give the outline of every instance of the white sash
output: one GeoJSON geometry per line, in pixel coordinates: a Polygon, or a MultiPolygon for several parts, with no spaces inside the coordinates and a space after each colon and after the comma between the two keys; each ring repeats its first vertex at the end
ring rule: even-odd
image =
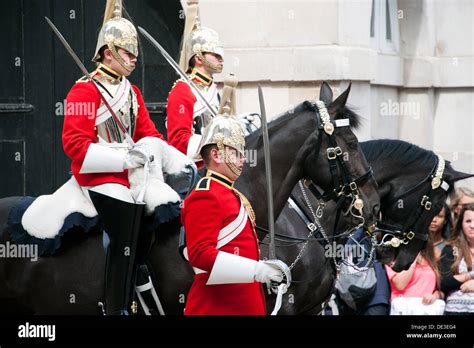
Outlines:
{"type": "MultiPolygon", "coordinates": [[[[216,248],[219,249],[227,244],[235,238],[242,232],[245,227],[247,222],[248,216],[247,212],[242,201],[241,200],[241,205],[239,213],[235,220],[234,220],[222,229],[219,232],[217,240],[217,244],[216,248]]],[[[192,267],[196,274],[207,273],[207,272],[198,268],[192,267]]],[[[187,253],[187,247],[183,253],[188,260],[187,253]]]]}
{"type": "Polygon", "coordinates": [[[219,249],[226,245],[241,233],[245,226],[247,221],[248,216],[246,210],[242,201],[241,200],[241,205],[239,213],[236,219],[222,229],[220,231],[218,236],[216,249],[219,249]]]}
{"type": "MultiPolygon", "coordinates": [[[[218,110],[219,104],[217,89],[216,85],[214,82],[207,91],[200,90],[201,94],[216,111],[218,110]]],[[[200,115],[204,112],[207,111],[207,107],[202,103],[193,88],[191,88],[192,93],[195,95],[196,99],[194,106],[193,118],[194,118],[200,115]]]]}
{"type": "MultiPolygon", "coordinates": [[[[115,94],[112,98],[107,94],[103,94],[105,98],[114,112],[117,113],[127,100],[130,92],[131,85],[129,81],[124,77],[123,77],[121,82],[115,94]]],[[[112,115],[106,106],[102,104],[97,111],[96,120],[95,124],[96,126],[104,122],[109,118],[113,116],[112,115]]]]}

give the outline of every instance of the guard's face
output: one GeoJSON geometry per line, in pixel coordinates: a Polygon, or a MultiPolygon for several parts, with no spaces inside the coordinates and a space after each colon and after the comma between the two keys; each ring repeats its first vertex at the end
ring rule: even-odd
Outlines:
{"type": "Polygon", "coordinates": [[[216,65],[220,65],[219,64],[223,65],[224,60],[222,56],[216,53],[209,52],[205,52],[203,55],[208,61],[216,65]]]}
{"type": "Polygon", "coordinates": [[[229,147],[225,147],[228,157],[228,159],[240,169],[242,169],[244,164],[245,164],[246,159],[245,155],[241,154],[240,152],[233,148],[229,147]]]}
{"type": "Polygon", "coordinates": [[[202,66],[199,68],[206,70],[207,73],[211,75],[222,72],[224,60],[222,56],[218,54],[210,52],[205,52],[204,51],[203,56],[209,65],[202,63],[202,66]],[[214,68],[210,67],[212,66],[216,68],[214,68]]]}
{"type": "Polygon", "coordinates": [[[120,62],[116,60],[112,55],[111,58],[110,65],[109,67],[118,73],[124,76],[128,76],[132,73],[136,66],[137,58],[136,56],[129,52],[121,48],[118,48],[117,51],[124,61],[132,70],[132,72],[124,68],[120,62]]]}
{"type": "MultiPolygon", "coordinates": [[[[226,146],[225,149],[227,157],[227,161],[231,163],[237,167],[241,172],[246,161],[246,157],[238,151],[236,149],[229,147],[226,146]]],[[[237,179],[239,176],[234,173],[228,166],[225,162],[225,158],[221,158],[222,164],[223,164],[222,169],[225,172],[221,174],[223,174],[233,181],[237,179]]]]}

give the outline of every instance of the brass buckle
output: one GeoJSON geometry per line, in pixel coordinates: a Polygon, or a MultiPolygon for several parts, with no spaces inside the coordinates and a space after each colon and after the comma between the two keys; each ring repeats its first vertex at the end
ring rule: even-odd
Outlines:
{"type": "Polygon", "coordinates": [[[337,156],[336,149],[332,147],[331,148],[327,148],[327,156],[329,160],[337,159],[336,158],[337,156]]]}
{"type": "Polygon", "coordinates": [[[349,186],[352,191],[358,190],[357,189],[357,185],[354,181],[350,183],[349,186]]]}
{"type": "Polygon", "coordinates": [[[133,301],[131,306],[131,310],[132,314],[137,314],[138,312],[138,306],[136,301],[133,301]]]}
{"type": "Polygon", "coordinates": [[[429,200],[429,197],[425,195],[424,195],[422,199],[421,204],[425,209],[429,211],[431,208],[432,204],[429,200]]]}

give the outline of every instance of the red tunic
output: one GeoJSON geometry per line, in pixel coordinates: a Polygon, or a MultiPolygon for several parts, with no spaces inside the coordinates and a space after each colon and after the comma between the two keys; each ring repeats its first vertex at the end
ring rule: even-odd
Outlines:
{"type": "MultiPolygon", "coordinates": [[[[207,109],[196,97],[188,83],[182,80],[178,80],[173,87],[168,97],[167,106],[167,137],[169,144],[173,146],[183,153],[193,158],[199,147],[201,132],[203,125],[203,118],[207,120],[210,116],[207,109]]],[[[206,99],[209,104],[217,112],[219,105],[219,97],[216,86],[210,77],[203,74],[195,69],[189,77],[200,91],[202,96],[206,99]]],[[[197,161],[196,164],[199,168],[203,166],[203,161],[197,161]]]]}
{"type": "MultiPolygon", "coordinates": [[[[106,183],[118,183],[129,187],[128,174],[128,170],[118,173],[99,173],[81,174],[79,173],[90,144],[98,141],[95,124],[96,111],[102,102],[98,91],[94,87],[91,82],[77,82],[71,89],[66,98],[66,106],[75,104],[70,103],[92,103],[94,106],[90,109],[94,110],[93,115],[87,114],[89,108],[72,108],[66,107],[62,137],[63,147],[66,154],[72,161],[71,168],[74,176],[80,186],[94,186],[106,183]],[[71,114],[69,109],[75,112],[71,114]]],[[[135,142],[146,136],[154,136],[163,139],[163,136],[159,133],[150,117],[145,105],[140,91],[137,86],[132,85],[133,91],[136,93],[138,105],[138,112],[135,130],[132,137],[135,142]]]]}
{"type": "Polygon", "coordinates": [[[196,274],[186,302],[185,315],[266,315],[266,309],[263,288],[262,284],[257,282],[238,284],[205,285],[208,279],[219,251],[230,253],[255,260],[259,260],[260,252],[258,244],[258,240],[253,223],[248,219],[242,232],[227,244],[217,250],[216,248],[218,235],[220,230],[236,219],[240,209],[241,201],[237,193],[224,183],[213,179],[203,179],[210,181],[209,190],[194,190],[185,200],[181,215],[182,222],[186,231],[186,240],[190,262],[192,266],[207,272],[196,274]]]}
{"type": "Polygon", "coordinates": [[[190,137],[193,135],[193,125],[194,105],[196,101],[196,98],[191,90],[191,88],[185,81],[178,81],[170,92],[167,104],[167,137],[169,144],[173,146],[186,155],[190,137]]]}

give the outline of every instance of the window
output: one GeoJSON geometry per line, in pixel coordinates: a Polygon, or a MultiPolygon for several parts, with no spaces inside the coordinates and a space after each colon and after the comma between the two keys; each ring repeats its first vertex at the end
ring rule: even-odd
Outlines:
{"type": "Polygon", "coordinates": [[[396,0],[372,0],[371,24],[370,29],[371,43],[373,48],[382,53],[398,53],[399,51],[398,11],[396,0]]]}

